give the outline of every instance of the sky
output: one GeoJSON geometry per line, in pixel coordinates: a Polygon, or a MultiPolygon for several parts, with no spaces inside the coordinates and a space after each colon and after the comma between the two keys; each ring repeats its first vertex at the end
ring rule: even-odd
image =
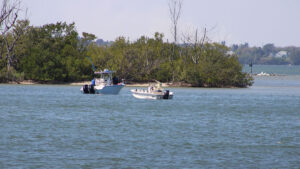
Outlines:
{"type": "MultiPolygon", "coordinates": [[[[179,40],[185,34],[194,32],[197,28],[201,32],[205,27],[208,31],[207,35],[210,40],[216,42],[226,41],[227,45],[244,43],[248,42],[250,46],[262,46],[268,43],[272,43],[276,46],[300,46],[300,0],[183,0],[182,12],[178,24],[178,30],[179,40]]],[[[115,39],[120,36],[127,37],[131,42],[144,35],[149,37],[153,37],[155,32],[159,32],[164,34],[166,40],[172,41],[171,28],[171,23],[168,4],[169,0],[22,0],[22,8],[27,9],[27,17],[32,25],[37,26],[41,26],[45,24],[54,23],[61,21],[69,23],[75,22],[76,29],[79,33],[86,32],[94,34],[99,38],[110,41],[115,39]]]]}

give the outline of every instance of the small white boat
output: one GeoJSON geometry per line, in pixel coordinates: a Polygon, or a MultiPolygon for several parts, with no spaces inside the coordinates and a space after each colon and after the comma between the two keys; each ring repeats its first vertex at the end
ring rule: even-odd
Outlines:
{"type": "Polygon", "coordinates": [[[135,98],[142,99],[172,99],[173,97],[173,92],[168,91],[170,90],[165,90],[161,87],[161,83],[159,83],[155,86],[156,85],[149,85],[149,86],[146,90],[144,89],[133,89],[131,90],[132,94],[135,98]]]}
{"type": "Polygon", "coordinates": [[[120,91],[125,85],[122,81],[120,84],[118,78],[114,77],[112,77],[113,71],[109,71],[108,69],[103,70],[105,71],[98,72],[94,72],[95,75],[100,75],[100,78],[94,78],[91,85],[84,85],[80,90],[85,94],[118,94],[120,91]]]}
{"type": "Polygon", "coordinates": [[[260,72],[262,73],[257,74],[257,76],[270,76],[270,74],[264,72],[260,72]]]}

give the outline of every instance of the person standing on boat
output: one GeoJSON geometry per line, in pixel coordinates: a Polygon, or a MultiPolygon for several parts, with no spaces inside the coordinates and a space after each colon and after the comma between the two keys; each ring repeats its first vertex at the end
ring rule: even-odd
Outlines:
{"type": "Polygon", "coordinates": [[[93,78],[91,82],[91,85],[94,86],[95,86],[95,78],[93,78]]]}

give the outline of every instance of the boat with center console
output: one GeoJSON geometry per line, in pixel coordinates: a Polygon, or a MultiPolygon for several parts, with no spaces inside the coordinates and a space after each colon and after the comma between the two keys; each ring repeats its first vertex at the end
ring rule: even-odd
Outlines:
{"type": "Polygon", "coordinates": [[[113,77],[112,75],[114,72],[107,69],[103,70],[105,71],[95,72],[94,73],[95,76],[100,76],[100,78],[95,78],[93,79],[91,84],[90,85],[86,84],[80,89],[84,94],[118,94],[123,87],[125,86],[124,82],[119,82],[119,80],[117,77],[113,77]]]}

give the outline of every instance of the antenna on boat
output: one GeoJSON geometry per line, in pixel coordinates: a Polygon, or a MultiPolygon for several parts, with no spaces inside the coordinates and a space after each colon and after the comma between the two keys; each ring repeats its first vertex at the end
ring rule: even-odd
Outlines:
{"type": "Polygon", "coordinates": [[[95,73],[95,67],[90,57],[86,56],[88,58],[92,65],[93,70],[95,73]]]}
{"type": "Polygon", "coordinates": [[[251,64],[250,62],[249,66],[251,69],[251,75],[252,73],[253,61],[251,61],[251,64]]]}

